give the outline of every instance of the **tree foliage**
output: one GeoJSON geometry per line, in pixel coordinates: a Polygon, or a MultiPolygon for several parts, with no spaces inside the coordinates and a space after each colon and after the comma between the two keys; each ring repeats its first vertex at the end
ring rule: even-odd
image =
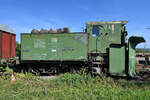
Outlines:
{"type": "Polygon", "coordinates": [[[20,42],[19,44],[16,40],[16,56],[19,57],[20,57],[20,53],[21,55],[20,51],[21,53],[20,42]]]}
{"type": "Polygon", "coordinates": [[[150,53],[150,49],[136,49],[136,53],[150,53]]]}

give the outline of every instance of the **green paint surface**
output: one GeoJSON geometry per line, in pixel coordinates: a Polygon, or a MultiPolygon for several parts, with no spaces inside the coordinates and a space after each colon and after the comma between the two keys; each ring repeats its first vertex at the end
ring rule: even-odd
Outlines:
{"type": "Polygon", "coordinates": [[[128,71],[129,76],[134,77],[135,77],[136,74],[135,69],[136,59],[135,61],[136,51],[135,53],[136,45],[137,45],[142,42],[145,42],[144,38],[142,37],[133,36],[129,38],[128,47],[129,45],[128,49],[129,47],[129,59],[128,57],[129,61],[128,64],[129,62],[128,71]]]}
{"type": "Polygon", "coordinates": [[[125,75],[125,46],[118,45],[114,45],[110,47],[109,58],[109,71],[112,75],[113,74],[120,76],[125,75]]]}
{"type": "Polygon", "coordinates": [[[87,60],[88,44],[88,34],[86,33],[54,33],[52,34],[21,34],[21,60],[87,60]]]}
{"type": "Polygon", "coordinates": [[[128,22],[124,21],[120,21],[118,22],[87,22],[86,25],[87,32],[90,33],[89,51],[92,52],[108,53],[108,51],[110,44],[120,44],[125,43],[125,41],[127,33],[125,29],[125,26],[124,25],[128,22]],[[99,27],[99,35],[97,36],[93,36],[93,27],[95,26],[99,27]]]}

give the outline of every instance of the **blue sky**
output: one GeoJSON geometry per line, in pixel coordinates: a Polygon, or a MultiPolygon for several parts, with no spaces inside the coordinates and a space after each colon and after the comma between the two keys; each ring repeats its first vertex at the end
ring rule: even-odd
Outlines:
{"type": "Polygon", "coordinates": [[[53,28],[55,29],[63,27],[70,27],[72,32],[73,31],[82,31],[82,27],[85,27],[85,22],[90,21],[114,21],[123,20],[127,20],[130,22],[125,26],[127,26],[128,34],[129,36],[136,35],[140,36],[144,36],[147,42],[147,43],[139,45],[138,47],[144,47],[144,45],[148,48],[150,48],[150,30],[145,29],[149,27],[150,27],[150,0],[1,0],[0,3],[1,4],[0,9],[1,16],[0,17],[0,24],[6,24],[10,26],[15,32],[17,35],[17,41],[20,41],[20,33],[31,32],[32,29],[35,28],[40,30],[41,28],[48,29],[53,28]]]}

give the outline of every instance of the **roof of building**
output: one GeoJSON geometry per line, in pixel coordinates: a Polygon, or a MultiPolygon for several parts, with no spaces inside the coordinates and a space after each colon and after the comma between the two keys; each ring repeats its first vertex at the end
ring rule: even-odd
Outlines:
{"type": "Polygon", "coordinates": [[[102,22],[88,22],[85,24],[127,24],[129,22],[127,21],[106,21],[102,22]]]}
{"type": "Polygon", "coordinates": [[[0,30],[3,31],[10,33],[14,33],[14,32],[8,25],[0,24],[0,30]]]}

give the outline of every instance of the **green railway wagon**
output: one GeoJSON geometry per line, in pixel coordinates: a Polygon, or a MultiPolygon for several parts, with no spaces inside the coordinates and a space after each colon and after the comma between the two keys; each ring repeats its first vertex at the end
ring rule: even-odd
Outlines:
{"type": "Polygon", "coordinates": [[[135,68],[135,53],[136,45],[142,42],[145,42],[144,37],[131,36],[127,42],[127,34],[126,27],[127,21],[113,21],[111,22],[87,22],[85,32],[63,33],[22,33],[21,36],[21,64],[26,67],[22,69],[27,69],[30,71],[28,72],[37,73],[59,73],[59,70],[64,71],[65,68],[70,71],[75,68],[79,68],[86,67],[87,71],[94,73],[92,74],[97,74],[106,73],[111,75],[136,77],[135,68]]]}
{"type": "Polygon", "coordinates": [[[88,33],[62,33],[44,34],[36,34],[26,33],[22,33],[21,36],[21,61],[58,61],[85,61],[88,59],[87,55],[88,49],[88,33]]]}

